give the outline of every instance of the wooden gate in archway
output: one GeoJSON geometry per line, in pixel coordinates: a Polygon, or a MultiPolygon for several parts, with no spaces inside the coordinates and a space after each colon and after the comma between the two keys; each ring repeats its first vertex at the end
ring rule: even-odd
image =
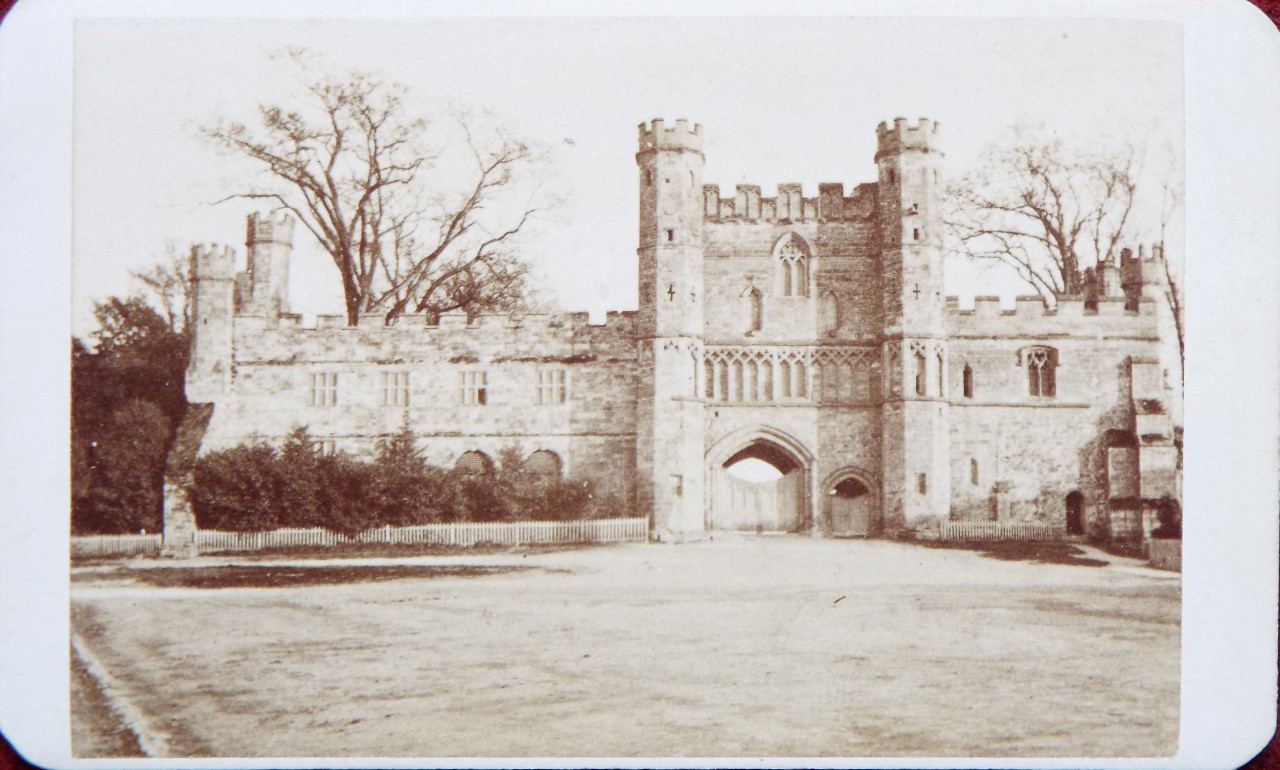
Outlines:
{"type": "Polygon", "coordinates": [[[878,495],[874,484],[862,475],[845,471],[828,480],[823,489],[825,504],[824,525],[831,536],[862,537],[876,534],[881,529],[881,515],[878,495]]]}

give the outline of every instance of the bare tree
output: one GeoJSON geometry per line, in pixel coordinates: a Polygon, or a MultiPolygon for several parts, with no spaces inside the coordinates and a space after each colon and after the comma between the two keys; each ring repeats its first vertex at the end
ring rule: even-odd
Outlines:
{"type": "Polygon", "coordinates": [[[1108,152],[1088,154],[1072,151],[1057,140],[1046,139],[1025,128],[1015,129],[1013,140],[988,149],[980,168],[959,178],[949,186],[946,223],[961,253],[971,258],[996,261],[1011,267],[1049,303],[1059,297],[1084,293],[1087,270],[1100,261],[1117,259],[1134,207],[1139,173],[1137,155],[1131,147],[1108,152]]]}
{"type": "Polygon", "coordinates": [[[175,244],[170,243],[165,246],[165,258],[144,270],[131,271],[131,276],[142,284],[150,295],[150,301],[163,316],[172,332],[182,334],[188,328],[190,317],[190,290],[189,257],[180,253],[175,244]]]}
{"type": "Polygon", "coordinates": [[[1161,287],[1173,321],[1179,356],[1179,373],[1185,371],[1185,349],[1182,288],[1177,270],[1171,266],[1165,247],[1165,237],[1174,214],[1181,205],[1182,199],[1181,189],[1175,185],[1165,182],[1162,193],[1159,246],[1155,256],[1160,262],[1164,279],[1161,287]]]}
{"type": "MultiPolygon", "coordinates": [[[[292,212],[331,257],[341,279],[348,323],[356,324],[361,313],[379,312],[387,324],[406,311],[434,314],[460,309],[472,312],[518,308],[522,303],[528,267],[515,250],[516,238],[545,206],[540,188],[530,182],[542,158],[531,146],[508,136],[495,122],[453,112],[431,121],[408,114],[404,87],[358,71],[339,77],[324,75],[308,80],[297,105],[260,104],[258,126],[228,120],[204,129],[204,134],[223,150],[256,162],[265,173],[264,185],[236,193],[231,198],[267,199],[292,212]]],[[[306,76],[307,68],[299,51],[290,54],[306,76]]]]}

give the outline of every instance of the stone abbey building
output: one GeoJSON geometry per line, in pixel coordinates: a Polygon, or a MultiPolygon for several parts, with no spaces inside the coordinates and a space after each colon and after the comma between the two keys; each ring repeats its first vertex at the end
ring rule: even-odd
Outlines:
{"type": "MultiPolygon", "coordinates": [[[[194,252],[194,346],[186,388],[199,422],[185,440],[205,452],[260,438],[277,441],[304,424],[325,448],[367,454],[407,421],[429,462],[484,472],[502,448],[515,445],[543,471],[590,479],[625,509],[647,515],[655,535],[674,537],[725,529],[875,536],[943,519],[1047,522],[1068,535],[1121,538],[1139,534],[1144,512],[1175,496],[1177,456],[1159,356],[1157,263],[1145,254],[1098,266],[1095,294],[1046,305],[1038,298],[1019,298],[1011,311],[992,297],[977,297],[972,310],[943,295],[941,146],[938,123],[898,119],[877,128],[877,179],[854,187],[821,183],[815,197],[805,197],[799,184],[782,184],[766,199],[758,186],[739,185],[730,197],[703,181],[702,127],[656,120],[639,126],[638,310],[608,314],[604,325],[589,324],[586,314],[402,317],[388,327],[376,316],[350,328],[340,316],[320,316],[312,327],[290,312],[286,291],[293,223],[288,217],[250,216],[247,270],[236,273],[232,250],[198,247],[194,252]],[[744,457],[767,461],[783,474],[775,483],[744,482],[726,470],[744,457]]],[[[167,491],[166,544],[182,540],[191,523],[180,476],[172,477],[167,491]]]]}

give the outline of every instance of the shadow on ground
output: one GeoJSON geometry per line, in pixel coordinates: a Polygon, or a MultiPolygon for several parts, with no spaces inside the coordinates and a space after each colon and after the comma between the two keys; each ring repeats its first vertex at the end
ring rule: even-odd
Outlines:
{"type": "Polygon", "coordinates": [[[974,551],[987,558],[1009,561],[1024,561],[1043,564],[1054,564],[1089,567],[1098,567],[1107,566],[1110,562],[1088,556],[1086,551],[1068,543],[1015,541],[1006,541],[971,543],[961,542],[935,542],[920,543],[928,547],[937,549],[974,551]]]}
{"type": "Polygon", "coordinates": [[[119,568],[108,573],[96,573],[89,575],[73,575],[73,582],[98,582],[103,580],[120,579],[160,587],[174,587],[208,589],[227,588],[274,588],[375,582],[404,579],[475,577],[531,569],[518,566],[432,565],[343,565],[312,567],[269,565],[228,565],[221,566],[144,569],[119,568]]]}

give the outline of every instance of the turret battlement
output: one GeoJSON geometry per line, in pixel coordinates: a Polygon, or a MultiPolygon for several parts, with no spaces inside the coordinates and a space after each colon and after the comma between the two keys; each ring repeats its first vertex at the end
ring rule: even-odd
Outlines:
{"type": "Polygon", "coordinates": [[[229,280],[233,278],[236,255],[234,248],[217,244],[196,244],[191,247],[191,264],[194,277],[200,279],[222,279],[229,280]]]}
{"type": "Polygon", "coordinates": [[[666,127],[664,119],[656,118],[649,124],[641,123],[638,127],[639,152],[658,149],[671,150],[687,150],[701,153],[703,146],[702,125],[694,124],[691,130],[687,119],[677,119],[674,127],[666,127]]]}
{"type": "Polygon", "coordinates": [[[910,150],[925,152],[942,152],[939,140],[940,123],[924,117],[919,118],[918,123],[914,125],[909,124],[906,118],[899,117],[894,119],[892,127],[886,122],[881,122],[877,128],[877,148],[876,159],[910,150]]]}
{"type": "Polygon", "coordinates": [[[720,186],[712,184],[703,185],[703,219],[718,221],[772,221],[783,222],[856,220],[869,218],[874,214],[876,190],[875,184],[860,184],[846,198],[843,183],[821,183],[817,197],[804,198],[801,184],[781,183],[777,185],[777,197],[763,198],[760,185],[737,184],[734,198],[720,198],[720,186]]]}
{"type": "Polygon", "coordinates": [[[256,242],[280,242],[291,243],[296,220],[289,212],[285,211],[278,214],[270,212],[254,212],[247,217],[246,236],[246,245],[250,245],[256,242]]]}

